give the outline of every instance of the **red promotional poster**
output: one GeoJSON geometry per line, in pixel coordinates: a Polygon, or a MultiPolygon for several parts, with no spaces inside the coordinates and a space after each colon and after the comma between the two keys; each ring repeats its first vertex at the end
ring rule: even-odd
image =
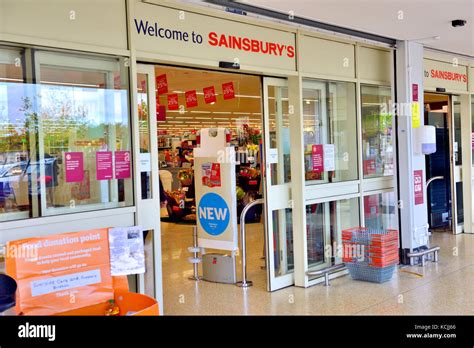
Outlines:
{"type": "Polygon", "coordinates": [[[324,171],[324,162],[323,145],[313,145],[312,148],[312,168],[313,172],[320,173],[324,171]]]}
{"type": "Polygon", "coordinates": [[[168,93],[168,86],[166,73],[162,75],[156,76],[156,90],[158,95],[168,93]]]}
{"type": "Polygon", "coordinates": [[[214,86],[210,86],[203,89],[205,103],[208,104],[215,103],[216,101],[216,97],[215,90],[214,86]]]}
{"type": "Polygon", "coordinates": [[[130,151],[116,151],[115,154],[115,175],[116,179],[126,179],[131,177],[130,155],[130,151]]]}
{"type": "Polygon", "coordinates": [[[100,152],[96,152],[96,176],[97,180],[108,180],[113,178],[113,169],[112,152],[110,151],[102,151],[100,152]]]}
{"type": "Polygon", "coordinates": [[[189,109],[191,107],[195,107],[198,105],[197,96],[196,90],[190,90],[192,91],[188,91],[185,93],[186,105],[189,109]]]}
{"type": "Polygon", "coordinates": [[[69,183],[78,182],[82,182],[84,177],[84,161],[82,152],[65,152],[65,172],[66,182],[69,183]]]}
{"type": "Polygon", "coordinates": [[[364,160],[363,162],[363,166],[364,174],[367,175],[371,175],[376,174],[376,165],[375,160],[371,159],[367,160],[364,160]]]}
{"type": "Polygon", "coordinates": [[[378,205],[379,207],[378,200],[379,195],[372,195],[368,196],[364,196],[364,208],[366,217],[373,217],[377,215],[378,213],[378,205]]]}
{"type": "Polygon", "coordinates": [[[164,105],[157,105],[156,111],[157,121],[166,121],[166,109],[164,105]]]}
{"type": "Polygon", "coordinates": [[[213,163],[212,165],[210,178],[210,182],[213,188],[214,187],[221,187],[221,175],[220,164],[218,163],[213,163]]]}
{"type": "Polygon", "coordinates": [[[233,82],[223,83],[222,86],[223,96],[224,100],[232,99],[235,98],[235,92],[233,82]]]}
{"type": "Polygon", "coordinates": [[[419,101],[418,88],[418,84],[412,84],[412,98],[413,102],[417,102],[419,101]]]}
{"type": "Polygon", "coordinates": [[[179,109],[178,94],[168,94],[167,98],[168,100],[168,110],[177,110],[179,109]]]}
{"type": "Polygon", "coordinates": [[[147,91],[146,80],[142,80],[141,83],[141,88],[143,93],[145,93],[147,91]]]}
{"type": "Polygon", "coordinates": [[[415,170],[414,173],[414,191],[415,205],[418,205],[423,204],[424,200],[423,193],[423,170],[415,170]]]}

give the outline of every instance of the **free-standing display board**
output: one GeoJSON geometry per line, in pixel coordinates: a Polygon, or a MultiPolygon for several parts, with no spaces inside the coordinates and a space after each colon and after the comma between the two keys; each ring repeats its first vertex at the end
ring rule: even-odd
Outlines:
{"type": "Polygon", "coordinates": [[[197,206],[196,215],[199,247],[226,250],[238,250],[237,225],[235,151],[233,147],[227,147],[225,129],[202,129],[200,134],[201,140],[200,148],[194,150],[195,189],[197,206]]]}

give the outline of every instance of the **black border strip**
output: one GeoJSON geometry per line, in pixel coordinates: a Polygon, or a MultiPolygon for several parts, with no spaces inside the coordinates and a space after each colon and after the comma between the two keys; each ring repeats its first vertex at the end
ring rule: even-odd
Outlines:
{"type": "Polygon", "coordinates": [[[223,0],[203,0],[204,2],[216,5],[244,11],[280,20],[325,30],[366,39],[387,44],[392,46],[396,46],[396,40],[392,38],[387,37],[347,28],[329,24],[301,17],[295,16],[290,20],[287,14],[281,12],[263,8],[238,2],[223,0]]]}

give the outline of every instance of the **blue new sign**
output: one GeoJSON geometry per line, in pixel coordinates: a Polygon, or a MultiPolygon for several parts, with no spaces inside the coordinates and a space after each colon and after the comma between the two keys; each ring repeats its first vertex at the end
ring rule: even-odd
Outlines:
{"type": "Polygon", "coordinates": [[[230,213],[229,208],[225,200],[219,195],[215,193],[208,193],[203,195],[198,206],[198,216],[201,226],[207,234],[215,236],[222,234],[226,229],[230,220],[230,213]]]}

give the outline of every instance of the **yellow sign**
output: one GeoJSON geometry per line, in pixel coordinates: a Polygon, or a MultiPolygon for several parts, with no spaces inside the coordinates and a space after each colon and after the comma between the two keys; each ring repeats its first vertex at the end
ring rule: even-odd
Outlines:
{"type": "Polygon", "coordinates": [[[420,120],[421,122],[420,115],[420,107],[418,102],[413,102],[412,105],[412,128],[416,128],[420,127],[420,120]]]}

